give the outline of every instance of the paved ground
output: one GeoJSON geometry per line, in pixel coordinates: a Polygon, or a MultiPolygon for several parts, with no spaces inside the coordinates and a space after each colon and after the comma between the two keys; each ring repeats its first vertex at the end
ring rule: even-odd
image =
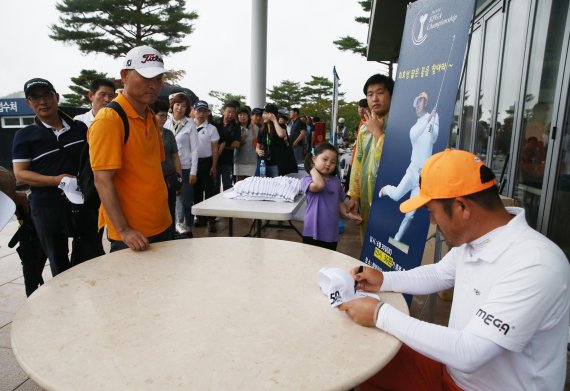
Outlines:
{"type": "MultiPolygon", "coordinates": [[[[26,300],[22,271],[19,258],[15,250],[8,248],[7,244],[17,228],[17,222],[12,220],[0,233],[0,391],[17,391],[40,390],[39,386],[33,382],[19,366],[13,354],[10,343],[10,334],[12,318],[26,300]]],[[[443,300],[439,295],[433,295],[429,297],[423,296],[415,296],[410,310],[411,315],[420,319],[432,321],[443,325],[447,324],[450,308],[450,301],[443,300]]],[[[360,251],[359,230],[353,223],[346,223],[345,230],[339,242],[338,251],[358,259],[360,251]]],[[[301,242],[300,238],[292,229],[278,228],[268,228],[263,231],[263,237],[301,242]]],[[[194,237],[228,236],[227,219],[221,219],[217,224],[218,232],[214,234],[208,233],[206,228],[194,228],[194,237]]],[[[247,234],[252,221],[244,219],[234,219],[234,236],[242,236],[247,234]]],[[[424,264],[433,260],[433,238],[427,243],[424,255],[424,264]]],[[[43,274],[46,281],[52,277],[47,265],[43,274]]],[[[293,222],[298,229],[302,230],[302,222],[293,222]]],[[[570,390],[568,384],[565,390],[570,390]]]]}

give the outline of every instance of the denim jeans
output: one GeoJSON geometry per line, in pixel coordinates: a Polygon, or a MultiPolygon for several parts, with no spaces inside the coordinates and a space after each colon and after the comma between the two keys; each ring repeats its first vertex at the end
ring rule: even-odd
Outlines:
{"type": "Polygon", "coordinates": [[[191,210],[194,202],[193,185],[189,184],[190,169],[183,169],[182,172],[183,185],[182,190],[182,203],[185,221],[186,221],[186,226],[190,228],[193,226],[194,218],[191,210]]]}

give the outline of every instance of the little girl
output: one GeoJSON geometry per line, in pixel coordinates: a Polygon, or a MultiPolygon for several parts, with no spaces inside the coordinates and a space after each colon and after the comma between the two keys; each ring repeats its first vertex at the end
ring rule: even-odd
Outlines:
{"type": "Polygon", "coordinates": [[[345,196],[341,183],[337,175],[338,152],[334,146],[329,143],[323,142],[316,147],[313,154],[307,154],[305,161],[305,171],[310,174],[302,178],[300,184],[301,190],[305,192],[307,205],[304,219],[303,238],[303,243],[310,244],[330,249],[336,250],[339,235],[338,230],[339,214],[359,224],[363,221],[359,214],[347,213],[347,208],[343,201],[345,196]]]}

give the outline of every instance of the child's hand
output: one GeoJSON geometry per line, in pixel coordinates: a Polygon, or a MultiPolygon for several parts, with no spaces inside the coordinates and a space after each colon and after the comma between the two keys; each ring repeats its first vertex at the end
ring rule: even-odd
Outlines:
{"type": "Polygon", "coordinates": [[[347,215],[355,224],[360,225],[362,222],[362,217],[358,214],[352,213],[348,213],[347,215]]]}

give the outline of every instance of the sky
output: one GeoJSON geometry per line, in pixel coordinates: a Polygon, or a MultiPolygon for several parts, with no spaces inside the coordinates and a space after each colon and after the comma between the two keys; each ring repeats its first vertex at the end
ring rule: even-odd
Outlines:
{"type": "MultiPolygon", "coordinates": [[[[341,82],[340,91],[345,93],[345,100],[354,101],[363,98],[362,88],[367,78],[374,73],[387,73],[386,67],[376,62],[367,61],[363,56],[338,50],[332,41],[349,34],[365,43],[367,34],[367,26],[354,21],[355,17],[365,15],[357,0],[268,0],[267,88],[271,88],[284,80],[304,83],[311,80],[311,75],[328,77],[332,81],[332,70],[335,65],[341,82]]],[[[102,54],[83,54],[75,47],[49,38],[49,25],[57,23],[59,15],[55,7],[56,0],[0,0],[3,18],[0,28],[4,58],[0,63],[0,97],[22,90],[24,82],[34,77],[42,77],[51,81],[60,94],[69,93],[70,78],[78,76],[82,69],[95,69],[117,79],[123,60],[102,54]]],[[[196,11],[200,17],[194,21],[194,32],[182,41],[189,46],[184,52],[164,56],[167,69],[186,70],[186,75],[179,84],[190,89],[203,100],[214,100],[207,95],[212,90],[245,95],[247,103],[250,95],[251,0],[186,0],[187,11],[196,11]]]]}

